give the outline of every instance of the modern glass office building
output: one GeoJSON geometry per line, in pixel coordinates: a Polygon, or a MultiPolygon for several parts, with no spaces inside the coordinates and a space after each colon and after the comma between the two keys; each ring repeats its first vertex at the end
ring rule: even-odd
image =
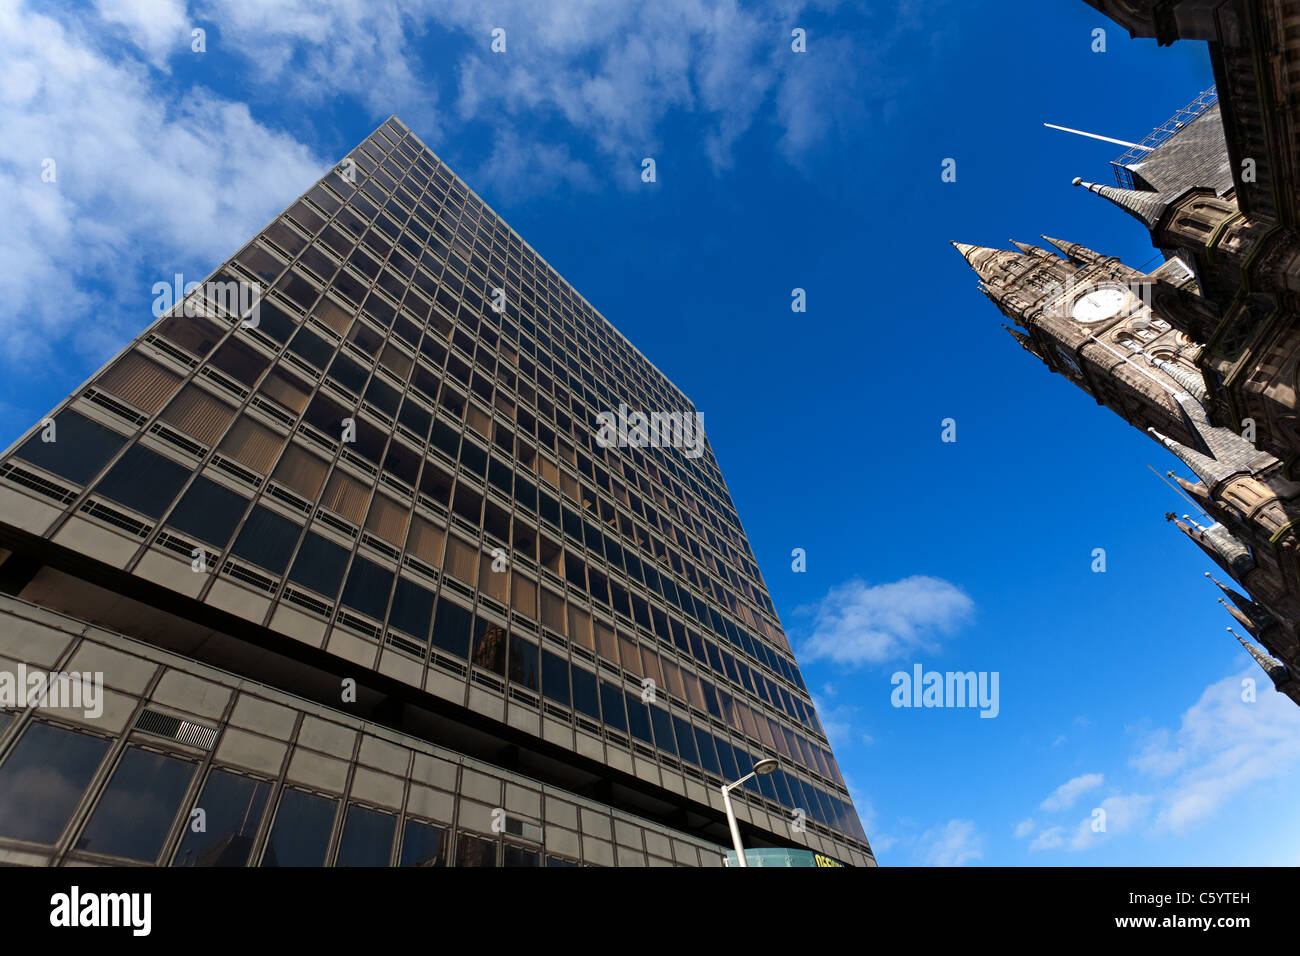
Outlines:
{"type": "Polygon", "coordinates": [[[38,671],[102,677],[101,711],[0,697],[0,863],[135,862],[168,865],[410,865],[721,864],[730,841],[717,787],[773,756],[781,769],[752,779],[732,795],[747,846],[809,850],[853,866],[875,862],[711,450],[634,440],[621,446],[601,440],[601,413],[694,416],[694,406],[394,117],[0,457],[0,674],[38,671]]]}

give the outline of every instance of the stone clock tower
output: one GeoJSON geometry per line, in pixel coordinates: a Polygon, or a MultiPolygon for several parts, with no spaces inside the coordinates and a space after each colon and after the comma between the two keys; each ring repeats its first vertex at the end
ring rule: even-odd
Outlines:
{"type": "Polygon", "coordinates": [[[1206,41],[1216,84],[1113,163],[1117,186],[1073,182],[1111,204],[1146,230],[1165,262],[1145,275],[1086,247],[1048,239],[1060,254],[1018,243],[1009,251],[954,243],[981,280],[981,290],[1013,324],[1005,326],[1021,346],[1177,456],[1194,479],[1173,476],[1199,515],[1166,515],[1232,579],[1218,584],[1225,608],[1262,648],[1245,643],[1279,690],[1300,704],[1300,32],[1295,31],[1300,0],[1087,0],[1134,36],[1156,39],[1161,46],[1180,41],[1206,41]]]}
{"type": "Polygon", "coordinates": [[[1079,244],[1043,237],[1059,254],[1016,241],[1012,250],[953,243],[980,279],[980,289],[1014,325],[1003,326],[1023,348],[1179,457],[1199,480],[1189,482],[1170,473],[1206,517],[1167,516],[1225,572],[1250,593],[1251,598],[1214,579],[1228,600],[1220,598],[1236,620],[1269,651],[1254,653],[1277,688],[1300,704],[1300,683],[1291,677],[1300,673],[1300,598],[1296,584],[1298,542],[1293,526],[1300,517],[1300,484],[1287,477],[1282,462],[1231,428],[1211,422],[1205,374],[1196,362],[1205,349],[1186,332],[1198,312],[1184,301],[1197,298],[1194,272],[1175,256],[1147,275],[1079,244]]]}
{"type": "Polygon", "coordinates": [[[953,243],[980,277],[980,290],[1019,328],[1005,327],[1024,348],[1135,426],[1194,447],[1201,442],[1184,406],[1205,396],[1204,382],[1192,359],[1199,347],[1147,304],[1154,284],[1176,282],[1187,273],[1176,260],[1149,277],[1081,245],[1043,237],[1063,255],[1052,254],[1037,246],[1015,243],[1015,251],[953,243]]]}

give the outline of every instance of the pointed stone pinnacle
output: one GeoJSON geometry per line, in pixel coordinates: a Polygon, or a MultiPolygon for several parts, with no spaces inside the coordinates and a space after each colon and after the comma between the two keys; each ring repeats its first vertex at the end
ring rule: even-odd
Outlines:
{"type": "Polygon", "coordinates": [[[1166,206],[1158,193],[1154,192],[1123,189],[1084,181],[1081,177],[1075,177],[1072,181],[1072,185],[1081,186],[1109,201],[1142,222],[1149,229],[1153,228],[1166,206]]]}

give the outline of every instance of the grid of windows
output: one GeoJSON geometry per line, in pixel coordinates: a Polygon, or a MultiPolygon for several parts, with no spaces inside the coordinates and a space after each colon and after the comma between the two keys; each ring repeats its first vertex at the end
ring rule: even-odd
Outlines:
{"type": "Polygon", "coordinates": [[[136,563],[152,548],[200,558],[222,576],[430,665],[447,669],[572,720],[598,722],[612,738],[687,773],[735,778],[761,754],[778,754],[792,770],[749,782],[753,794],[857,840],[864,837],[711,451],[693,459],[672,448],[601,448],[596,413],[619,407],[693,413],[691,404],[394,117],[212,276],[213,281],[258,282],[265,293],[253,328],[195,292],[202,316],[165,315],[55,417],[59,434],[76,436],[76,455],[36,433],[14,452],[15,461],[82,486],[80,511],[139,537],[136,563]],[[639,696],[647,678],[656,692],[649,706],[639,696]]]}
{"type": "Polygon", "coordinates": [[[87,655],[106,662],[105,686],[115,693],[114,716],[87,713],[78,706],[0,710],[0,849],[9,861],[35,865],[310,866],[506,866],[647,864],[721,865],[721,847],[702,838],[373,724],[128,639],[44,612],[32,621],[33,606],[4,598],[0,611],[5,622],[21,621],[27,637],[20,661],[63,647],[74,660],[87,655]]]}
{"type": "MultiPolygon", "coordinates": [[[[30,722],[0,767],[0,790],[7,798],[0,813],[0,841],[63,848],[67,859],[97,863],[136,863],[190,867],[261,867],[504,866],[579,865],[579,860],[543,851],[541,826],[512,814],[500,836],[492,835],[490,819],[479,829],[363,802],[355,793],[345,802],[342,796],[181,753],[130,743],[109,758],[114,741],[97,733],[41,720],[30,722]],[[95,777],[108,781],[88,809],[81,810],[95,777]]],[[[455,794],[439,793],[416,783],[420,806],[445,807],[444,816],[454,816],[455,794]]]]}

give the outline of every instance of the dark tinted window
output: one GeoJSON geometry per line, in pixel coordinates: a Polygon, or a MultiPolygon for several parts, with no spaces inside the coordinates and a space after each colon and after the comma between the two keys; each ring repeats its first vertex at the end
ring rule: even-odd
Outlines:
{"type": "Polygon", "coordinates": [[[578,711],[594,720],[600,720],[600,712],[598,699],[597,682],[595,674],[580,667],[572,666],[571,671],[573,698],[573,705],[578,711]]]}
{"type": "Polygon", "coordinates": [[[288,340],[297,322],[280,309],[268,301],[262,300],[258,308],[258,324],[256,328],[282,344],[288,340]]]}
{"type": "Polygon", "coordinates": [[[503,867],[537,867],[542,865],[540,852],[534,849],[506,843],[503,849],[503,867]]]}
{"type": "Polygon", "coordinates": [[[714,745],[714,738],[706,730],[696,727],[694,732],[699,753],[699,763],[707,770],[715,774],[720,774],[721,770],[714,745]]]}
{"type": "Polygon", "coordinates": [[[95,488],[98,493],[152,518],[158,519],[179,492],[190,472],[188,468],[167,459],[140,445],[134,445],[116,462],[95,488]]]}
{"type": "Polygon", "coordinates": [[[358,556],[354,559],[342,597],[340,602],[378,620],[384,620],[394,576],[392,572],[358,556]]]}
{"type": "Polygon", "coordinates": [[[233,554],[280,575],[284,573],[302,529],[295,523],[259,505],[254,507],[232,548],[233,554]]]}
{"type": "Polygon", "coordinates": [[[399,392],[377,377],[372,379],[364,394],[365,398],[390,416],[396,416],[401,396],[399,392]]]}
{"type": "Polygon", "coordinates": [[[403,405],[398,420],[405,426],[422,438],[426,436],[429,430],[432,418],[429,412],[417,404],[408,400],[403,405]]]}
{"type": "Polygon", "coordinates": [[[300,328],[288,347],[290,351],[303,358],[318,368],[325,369],[335,348],[319,336],[305,328],[300,328]]]}
{"type": "Polygon", "coordinates": [[[457,836],[456,857],[456,867],[496,867],[496,845],[494,841],[462,832],[457,836]]]}
{"type": "Polygon", "coordinates": [[[472,659],[475,664],[492,671],[505,677],[506,650],[507,646],[507,633],[504,628],[479,616],[475,622],[475,633],[472,659]]]}
{"type": "Polygon", "coordinates": [[[294,562],[289,580],[333,598],[337,593],[348,560],[348,551],[316,534],[309,532],[294,562]]]}
{"type": "Polygon", "coordinates": [[[199,476],[185,493],[166,522],[178,530],[208,543],[224,548],[249,503],[246,499],[203,476],[199,476]]]}
{"type": "Polygon", "coordinates": [[[329,370],[330,377],[350,390],[358,394],[363,391],[369,372],[348,356],[340,352],[335,358],[329,370]]]}
{"type": "Polygon", "coordinates": [[[441,867],[446,866],[447,832],[445,828],[422,822],[408,819],[404,828],[400,862],[401,867],[441,867]]]}
{"type": "Polygon", "coordinates": [[[380,811],[353,805],[348,809],[335,866],[342,867],[367,867],[388,866],[395,829],[395,816],[380,811]]]}
{"type": "Polygon", "coordinates": [[[782,806],[789,807],[794,807],[794,802],[792,798],[785,777],[784,772],[779,769],[767,776],[772,782],[776,795],[776,799],[782,806]]]}
{"type": "Polygon", "coordinates": [[[434,645],[459,657],[468,659],[473,617],[471,612],[445,599],[439,601],[431,640],[434,645]]]}
{"type": "Polygon", "coordinates": [[[675,755],[677,751],[672,728],[672,721],[667,711],[660,707],[651,705],[649,709],[654,732],[655,744],[661,749],[675,755]]]}
{"type": "Polygon", "coordinates": [[[676,738],[679,750],[679,754],[682,758],[698,765],[700,763],[691,725],[682,717],[673,714],[672,719],[674,725],[676,738]]]}
{"type": "Polygon", "coordinates": [[[489,464],[488,478],[491,483],[507,497],[512,495],[512,472],[509,467],[496,458],[492,458],[489,464]]]}
{"type": "Polygon", "coordinates": [[[639,694],[629,691],[625,692],[630,733],[644,743],[653,745],[649,713],[646,704],[642,703],[639,694]]]}
{"type": "Polygon", "coordinates": [[[322,393],[317,393],[311,400],[304,415],[304,420],[327,435],[333,438],[341,437],[343,419],[351,416],[351,412],[322,393]]]}
{"type": "Polygon", "coordinates": [[[246,386],[251,387],[270,364],[271,360],[239,339],[230,338],[217,350],[209,360],[212,365],[233,377],[246,386]]]}
{"type": "Polygon", "coordinates": [[[600,686],[600,698],[604,724],[620,731],[627,732],[627,725],[622,694],[618,688],[611,684],[601,681],[600,686]]]}
{"type": "Polygon", "coordinates": [[[11,838],[45,844],[53,844],[64,829],[73,810],[109,748],[108,740],[38,722],[28,727],[0,769],[0,834],[11,838]]]}
{"type": "Polygon", "coordinates": [[[185,830],[185,834],[171,865],[181,867],[241,867],[247,865],[255,836],[266,807],[271,788],[269,783],[217,768],[210,774],[194,809],[202,810],[204,832],[195,832],[195,820],[193,810],[185,830]]]}
{"type": "Polygon", "coordinates": [[[158,856],[195,769],[194,763],[177,758],[132,747],[127,749],[76,844],[77,849],[123,857],[144,862],[153,861],[158,856]]]}
{"type": "Polygon", "coordinates": [[[430,441],[437,447],[453,459],[457,458],[460,442],[460,434],[444,422],[439,420],[434,422],[430,437],[430,441]]]}
{"type": "Polygon", "coordinates": [[[286,789],[283,793],[261,864],[265,867],[302,866],[323,866],[338,800],[294,789],[286,789]]]}
{"type": "Polygon", "coordinates": [[[17,452],[18,456],[35,465],[82,485],[86,484],[123,445],[127,439],[117,433],[66,409],[54,418],[54,441],[42,441],[42,432],[37,432],[23,444],[17,452]]]}
{"type": "Polygon", "coordinates": [[[509,677],[515,683],[534,691],[539,690],[538,669],[538,661],[539,649],[535,644],[512,633],[510,641],[509,677]]]}
{"type": "Polygon", "coordinates": [[[399,577],[397,582],[388,624],[422,641],[426,639],[433,613],[435,594],[404,578],[399,577]]]}
{"type": "Polygon", "coordinates": [[[461,462],[464,467],[481,477],[486,474],[487,462],[487,453],[468,440],[462,443],[461,454],[461,462]]]}
{"type": "Polygon", "coordinates": [[[571,702],[569,682],[569,665],[565,659],[543,648],[541,662],[542,692],[549,699],[568,707],[571,702]]]}
{"type": "MultiPolygon", "coordinates": [[[[212,348],[225,334],[224,330],[207,319],[200,317],[189,317],[174,314],[163,319],[155,329],[158,334],[187,349],[200,358],[205,357],[212,348]]],[[[262,310],[266,309],[269,304],[262,304],[262,310]]]]}

